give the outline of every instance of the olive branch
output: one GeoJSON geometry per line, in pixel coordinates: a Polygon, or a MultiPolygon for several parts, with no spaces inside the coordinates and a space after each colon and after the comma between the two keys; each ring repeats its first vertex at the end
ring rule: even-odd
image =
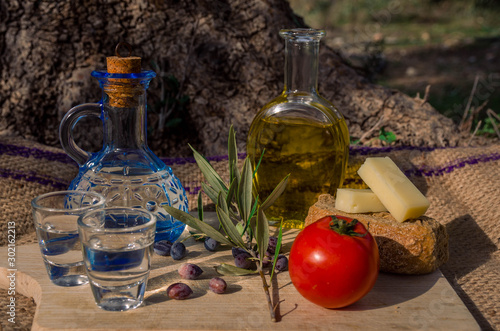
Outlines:
{"type": "MultiPolygon", "coordinates": [[[[245,158],[241,172],[237,165],[238,157],[235,133],[232,125],[229,130],[228,149],[228,163],[230,178],[229,186],[220,176],[211,165],[208,160],[199,153],[191,146],[196,161],[206,181],[202,183],[202,190],[198,195],[198,218],[169,205],[164,207],[170,215],[194,229],[217,241],[222,244],[243,249],[250,254],[253,260],[257,261],[257,270],[244,269],[229,264],[223,263],[215,267],[217,272],[224,275],[240,275],[259,274],[262,280],[264,290],[269,308],[272,321],[276,321],[274,309],[270,298],[269,289],[264,272],[264,259],[269,243],[269,221],[264,213],[285,190],[288,180],[289,174],[279,183],[268,197],[261,203],[258,195],[253,193],[252,183],[263,154],[253,171],[249,156],[245,158]],[[219,224],[219,230],[203,221],[203,207],[201,195],[202,191],[208,196],[215,205],[219,224]]],[[[282,236],[282,229],[280,225],[270,278],[271,281],[274,274],[275,266],[281,246],[282,236]]]]}

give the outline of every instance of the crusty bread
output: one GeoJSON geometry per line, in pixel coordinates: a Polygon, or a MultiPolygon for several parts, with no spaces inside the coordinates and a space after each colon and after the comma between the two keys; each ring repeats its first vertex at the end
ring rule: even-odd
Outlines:
{"type": "Polygon", "coordinates": [[[320,196],[316,204],[310,207],[308,215],[305,221],[306,226],[328,215],[336,215],[345,216],[357,219],[365,225],[376,240],[380,254],[380,271],[404,274],[424,274],[432,272],[448,260],[448,235],[445,226],[433,219],[425,216],[403,222],[398,222],[387,212],[357,214],[345,213],[334,208],[336,200],[330,195],[326,194],[320,196]]]}

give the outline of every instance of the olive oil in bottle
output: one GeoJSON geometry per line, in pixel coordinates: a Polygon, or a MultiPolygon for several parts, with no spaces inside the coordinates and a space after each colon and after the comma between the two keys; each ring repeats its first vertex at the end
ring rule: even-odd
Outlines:
{"type": "Polygon", "coordinates": [[[335,196],[336,189],[342,185],[347,165],[349,138],[347,127],[344,118],[333,105],[317,94],[318,53],[320,38],[324,36],[324,32],[320,30],[305,29],[281,30],[280,34],[285,40],[285,87],[283,93],[262,108],[252,122],[247,141],[247,152],[252,162],[254,169],[261,160],[254,179],[254,186],[261,200],[265,199],[286,175],[290,174],[287,188],[280,198],[265,213],[270,221],[282,221],[285,228],[301,228],[307,215],[309,207],[315,203],[320,194],[328,193],[335,196]]]}

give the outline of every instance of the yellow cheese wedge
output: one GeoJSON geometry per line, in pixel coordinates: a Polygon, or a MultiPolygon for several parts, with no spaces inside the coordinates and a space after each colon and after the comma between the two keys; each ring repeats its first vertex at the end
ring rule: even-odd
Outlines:
{"type": "Polygon", "coordinates": [[[376,157],[374,158],[367,158],[358,171],[358,174],[369,187],[377,196],[382,203],[397,221],[402,222],[407,219],[416,218],[423,215],[429,207],[429,201],[404,174],[389,157],[376,157]]]}
{"type": "Polygon", "coordinates": [[[337,191],[335,202],[335,208],[342,211],[349,213],[360,213],[375,212],[388,211],[376,195],[371,189],[361,189],[339,188],[337,191]]]}

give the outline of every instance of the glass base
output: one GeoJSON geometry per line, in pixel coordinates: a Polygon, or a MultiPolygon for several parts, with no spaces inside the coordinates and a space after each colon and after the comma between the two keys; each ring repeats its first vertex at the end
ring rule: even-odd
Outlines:
{"type": "Polygon", "coordinates": [[[51,279],[52,283],[58,286],[68,287],[77,286],[83,285],[88,283],[88,279],[87,276],[77,275],[69,275],[71,276],[66,276],[60,277],[56,279],[51,279]]]}
{"type": "Polygon", "coordinates": [[[115,298],[105,299],[98,304],[98,307],[104,310],[111,311],[125,311],[137,308],[142,304],[142,300],[135,299],[123,297],[119,297],[115,298]]]}
{"type": "Polygon", "coordinates": [[[146,280],[129,285],[112,287],[108,286],[104,287],[92,282],[90,284],[97,306],[104,310],[111,311],[124,311],[137,308],[142,304],[146,287],[146,280]]]}
{"type": "Polygon", "coordinates": [[[52,283],[58,286],[69,287],[74,286],[78,286],[83,285],[88,283],[88,279],[82,262],[75,265],[70,264],[66,265],[58,265],[49,263],[45,261],[45,266],[50,279],[52,283]]]}

